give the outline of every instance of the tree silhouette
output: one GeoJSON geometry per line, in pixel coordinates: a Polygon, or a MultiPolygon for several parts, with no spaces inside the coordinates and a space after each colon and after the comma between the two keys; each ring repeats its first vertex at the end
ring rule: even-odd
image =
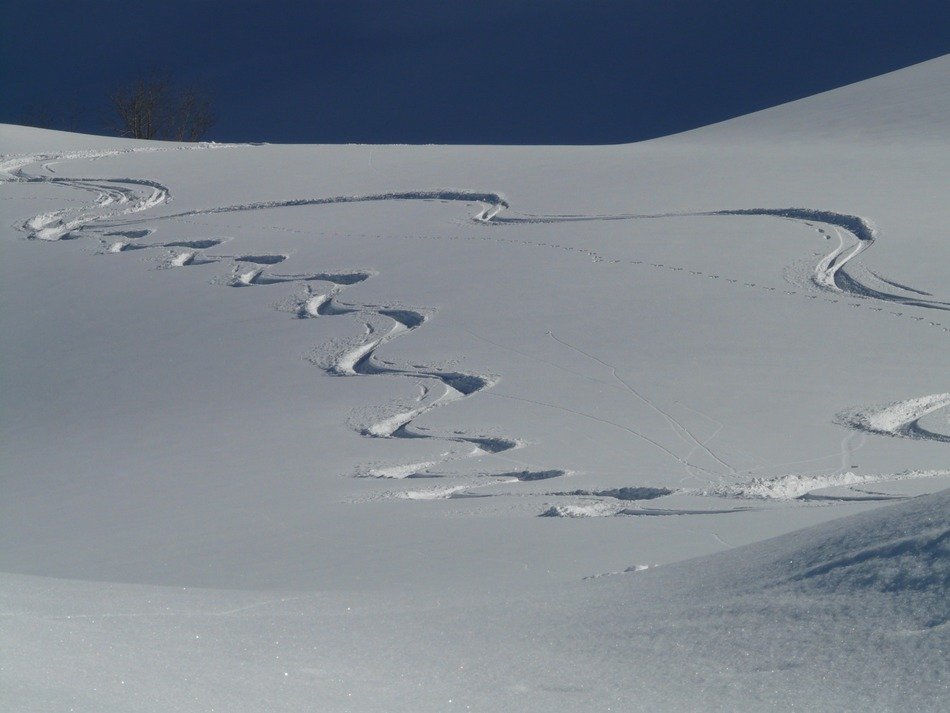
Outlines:
{"type": "Polygon", "coordinates": [[[155,74],[119,87],[110,95],[117,122],[116,128],[122,136],[141,139],[156,139],[182,141],[200,141],[214,123],[215,118],[210,98],[206,93],[194,87],[178,88],[163,74],[155,74]]]}

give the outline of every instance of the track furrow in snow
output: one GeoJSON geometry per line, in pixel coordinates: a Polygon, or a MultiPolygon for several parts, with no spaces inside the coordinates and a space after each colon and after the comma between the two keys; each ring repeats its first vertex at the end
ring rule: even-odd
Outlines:
{"type": "Polygon", "coordinates": [[[950,432],[940,433],[920,426],[920,420],[931,413],[950,407],[950,393],[938,393],[921,397],[874,406],[853,409],[839,413],[836,420],[840,424],[857,430],[873,434],[950,443],[950,432]]]}
{"type": "Polygon", "coordinates": [[[94,160],[131,154],[199,150],[215,148],[232,148],[245,145],[222,145],[211,143],[199,143],[181,146],[161,147],[137,147],[118,149],[39,153],[0,157],[0,183],[49,183],[96,194],[92,208],[66,209],[36,216],[24,222],[21,227],[34,239],[53,241],[69,238],[71,233],[92,224],[119,219],[157,207],[169,200],[170,194],[168,187],[156,181],[138,178],[68,178],[57,175],[51,167],[56,163],[72,160],[94,160]],[[36,174],[27,173],[26,168],[40,163],[43,172],[36,174]]]}
{"type": "MultiPolygon", "coordinates": [[[[382,363],[375,358],[378,350],[395,339],[410,334],[424,325],[432,314],[406,309],[381,308],[367,305],[354,306],[351,310],[370,317],[388,319],[391,323],[390,329],[381,336],[371,322],[365,323],[365,337],[363,342],[345,350],[324,367],[328,374],[345,377],[372,376],[391,376],[411,379],[421,386],[423,403],[382,417],[358,428],[360,434],[366,437],[392,439],[425,439],[456,444],[466,447],[467,453],[450,452],[435,460],[405,468],[401,466],[371,469],[366,473],[371,476],[397,478],[439,476],[428,472],[436,465],[460,458],[493,455],[518,448],[521,444],[514,438],[472,435],[442,435],[413,429],[413,422],[433,410],[475,395],[491,387],[495,379],[479,374],[431,369],[417,365],[403,368],[382,363]]],[[[314,310],[318,315],[328,300],[322,299],[315,304],[309,301],[308,315],[314,310]]]]}
{"type": "Polygon", "coordinates": [[[472,217],[473,221],[486,223],[491,222],[503,210],[509,207],[507,200],[499,193],[460,189],[430,189],[432,190],[398,191],[357,195],[346,195],[327,197],[309,197],[281,200],[265,201],[206,208],[161,216],[162,220],[181,218],[193,216],[299,207],[353,203],[393,201],[454,201],[480,204],[480,208],[472,217]]]}
{"type": "Polygon", "coordinates": [[[724,216],[765,216],[797,221],[813,226],[816,222],[829,227],[838,236],[838,245],[818,262],[813,272],[812,281],[817,287],[830,291],[848,294],[857,297],[896,303],[913,307],[950,311],[950,302],[927,298],[929,293],[878,277],[881,282],[914,295],[903,295],[872,287],[847,270],[846,266],[873,245],[881,232],[873,222],[864,217],[820,209],[792,207],[788,208],[754,208],[693,212],[675,212],[651,214],[623,214],[590,216],[576,215],[494,216],[484,222],[495,224],[544,223],[667,219],[679,217],[724,216]]]}
{"type": "MultiPolygon", "coordinates": [[[[380,308],[370,305],[338,306],[333,300],[345,287],[368,279],[376,272],[324,273],[301,275],[269,274],[265,267],[284,261],[287,255],[246,255],[233,258],[237,264],[228,285],[242,287],[297,282],[327,281],[335,286],[326,293],[316,293],[308,286],[308,298],[295,310],[300,318],[354,313],[391,323],[390,329],[380,336],[371,322],[366,322],[366,340],[341,354],[326,372],[338,376],[396,376],[440,384],[441,395],[424,404],[384,418],[361,429],[362,435],[377,438],[433,439],[467,446],[470,456],[498,454],[522,445],[514,438],[472,435],[440,436],[411,429],[413,421],[434,408],[465,398],[491,387],[495,381],[487,376],[420,367],[398,368],[375,362],[374,352],[392,340],[423,326],[430,314],[401,308],[380,308]]],[[[92,208],[65,209],[35,216],[22,224],[31,239],[54,241],[68,239],[85,227],[127,227],[138,221],[128,219],[134,214],[144,212],[169,201],[170,189],[153,180],[130,178],[67,178],[57,175],[52,165],[67,160],[90,160],[132,153],[213,147],[200,145],[185,147],[148,147],[99,151],[50,153],[0,157],[0,181],[51,183],[95,194],[92,208]],[[26,174],[26,167],[40,162],[44,173],[37,175],[26,174]]],[[[383,201],[457,201],[481,205],[471,219],[488,223],[509,205],[499,193],[468,190],[438,189],[269,201],[201,209],[150,218],[160,220],[200,215],[332,204],[383,201]]],[[[460,457],[453,452],[436,461],[371,469],[368,473],[380,477],[412,477],[435,465],[460,457]]],[[[166,246],[186,248],[165,260],[168,267],[182,267],[195,263],[199,249],[214,246],[221,241],[184,241],[166,246]]],[[[123,238],[108,245],[107,252],[120,253],[130,248],[131,231],[125,230],[123,238]]],[[[434,389],[423,386],[426,394],[434,389]]]]}
{"type": "MultiPolygon", "coordinates": [[[[432,469],[458,458],[502,453],[522,445],[517,439],[463,434],[442,435],[414,428],[414,422],[433,409],[477,395],[495,385],[491,376],[418,366],[400,367],[375,359],[383,346],[424,326],[434,312],[387,306],[342,303],[337,298],[344,289],[374,276],[374,271],[302,274],[271,274],[267,268],[284,261],[287,255],[245,255],[233,257],[236,265],[230,285],[257,286],[292,282],[306,285],[307,297],[297,305],[296,314],[303,319],[356,313],[365,319],[365,338],[336,356],[325,369],[328,374],[344,377],[385,376],[413,379],[423,392],[414,406],[404,406],[359,428],[361,435],[374,438],[429,439],[455,445],[437,458],[415,463],[379,466],[363,473],[376,477],[404,479],[443,476],[432,469]],[[321,292],[310,283],[327,282],[332,286],[321,292]]],[[[150,219],[161,220],[225,213],[349,203],[385,201],[455,201],[480,205],[471,218],[474,222],[493,225],[676,218],[690,216],[763,216],[803,222],[827,237],[837,236],[837,245],[815,265],[811,282],[821,290],[926,309],[950,310],[950,302],[934,299],[926,292],[880,276],[865,269],[871,280],[850,269],[880,235],[874,223],[860,216],[806,208],[756,208],[656,214],[501,216],[511,205],[499,192],[452,189],[430,189],[254,202],[186,211],[150,219]]],[[[71,238],[86,227],[127,227],[141,221],[136,215],[168,202],[171,191],[160,182],[136,178],[65,178],[52,169],[57,162],[75,159],[93,160],[127,153],[182,150],[178,147],[0,157],[0,182],[32,182],[59,185],[94,195],[93,204],[35,215],[21,225],[32,239],[53,241],[71,238]],[[27,166],[42,164],[43,174],[27,174],[27,166]]],[[[920,424],[922,417],[950,405],[950,393],[933,395],[838,415],[840,423],[865,432],[950,443],[950,436],[920,424]]],[[[632,386],[613,366],[551,335],[553,339],[607,367],[613,380],[666,420],[677,435],[694,448],[686,457],[635,429],[591,414],[532,399],[509,398],[560,410],[619,428],[649,443],[688,468],[718,475],[689,461],[692,451],[700,450],[734,475],[738,471],[694,435],[683,423],[632,386]]],[[[564,516],[717,514],[740,511],[745,508],[719,510],[604,506],[601,499],[594,504],[545,514],[564,516]]],[[[785,499],[791,491],[807,494],[820,484],[795,475],[794,480],[736,486],[733,492],[704,493],[721,497],[740,497],[774,488],[767,497],[785,499]]],[[[183,266],[194,263],[200,250],[221,242],[194,240],[165,245],[184,249],[170,257],[169,266],[183,266]]],[[[560,471],[483,474],[500,482],[521,482],[565,475],[560,471]]],[[[416,500],[463,496],[475,486],[469,484],[415,492],[416,500]]],[[[149,232],[124,230],[108,251],[117,253],[130,248],[134,239],[149,232]]],[[[598,261],[614,262],[591,250],[537,242],[529,244],[573,250],[598,261]]],[[[829,485],[879,481],[845,474],[829,485]]],[[[697,276],[717,279],[721,276],[690,271],[697,276]]],[[[680,271],[678,267],[656,264],[652,266],[680,271]]],[[[500,242],[521,242],[500,238],[500,242]]]]}
{"type": "MultiPolygon", "coordinates": [[[[812,281],[817,287],[829,291],[848,294],[857,297],[950,312],[950,302],[924,298],[922,291],[901,286],[903,291],[914,292],[912,296],[894,293],[872,287],[844,268],[873,244],[880,233],[874,223],[863,217],[826,210],[796,207],[784,208],[752,208],[648,214],[564,215],[501,215],[502,211],[510,209],[510,204],[501,192],[460,189],[437,188],[433,189],[324,197],[310,197],[255,202],[213,207],[160,216],[160,220],[215,214],[306,206],[368,202],[420,200],[427,201],[455,201],[480,204],[480,208],[472,217],[473,222],[494,225],[659,219],[707,216],[765,216],[799,221],[814,227],[815,222],[828,226],[839,236],[839,244],[832,252],[821,259],[813,271],[812,281]]],[[[901,284],[878,278],[883,283],[896,286],[901,284]]],[[[582,251],[596,260],[598,256],[592,251],[582,251]]]]}

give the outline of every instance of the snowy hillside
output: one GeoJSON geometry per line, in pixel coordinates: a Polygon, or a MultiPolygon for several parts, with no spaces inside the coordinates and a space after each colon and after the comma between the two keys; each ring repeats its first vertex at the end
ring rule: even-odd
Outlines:
{"type": "Polygon", "coordinates": [[[4,648],[0,658],[0,698],[10,710],[697,710],[942,710],[947,704],[947,492],[950,482],[950,291],[948,277],[950,58],[943,59],[704,129],[641,144],[597,147],[298,146],[148,143],[0,125],[3,236],[0,391],[3,395],[0,591],[4,648]]]}

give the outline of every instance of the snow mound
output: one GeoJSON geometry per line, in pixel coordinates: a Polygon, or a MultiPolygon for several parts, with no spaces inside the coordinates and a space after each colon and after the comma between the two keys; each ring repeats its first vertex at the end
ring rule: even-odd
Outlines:
{"type": "Polygon", "coordinates": [[[627,486],[618,488],[599,490],[582,490],[582,489],[559,493],[552,493],[552,495],[598,497],[607,497],[625,501],[631,501],[655,499],[673,494],[673,490],[666,488],[639,486],[633,487],[627,486]]]}
{"type": "MultiPolygon", "coordinates": [[[[631,577],[605,577],[584,583],[597,591],[582,622],[601,645],[623,646],[626,661],[638,661],[636,676],[646,679],[677,670],[678,682],[649,692],[663,710],[734,710],[748,707],[736,701],[756,700],[752,710],[788,710],[792,700],[796,710],[943,710],[939,701],[946,700],[946,629],[950,608],[950,489],[865,512],[709,557],[666,566],[631,577]],[[628,618],[617,620],[618,601],[628,618]],[[692,681],[693,691],[681,682],[692,681]]],[[[625,675],[619,664],[612,675],[625,675]]]]}
{"type": "Polygon", "coordinates": [[[909,503],[873,512],[850,523],[833,536],[810,542],[789,563],[791,569],[789,580],[803,590],[854,594],[867,590],[897,594],[919,593],[936,596],[942,604],[933,610],[934,625],[947,622],[950,605],[947,595],[950,588],[950,489],[929,497],[916,498],[909,503]]]}
{"type": "Polygon", "coordinates": [[[826,618],[828,626],[886,630],[929,629],[946,624],[950,616],[950,489],[819,525],[710,558],[680,564],[683,583],[703,581],[703,586],[686,597],[709,602],[718,597],[738,603],[749,612],[763,607],[778,612],[784,605],[807,608],[812,624],[802,623],[807,629],[826,618]]]}
{"type": "Polygon", "coordinates": [[[894,474],[861,474],[851,471],[832,475],[792,474],[771,478],[755,478],[744,484],[720,486],[710,491],[702,491],[706,495],[745,499],[792,500],[801,498],[816,490],[840,486],[932,478],[950,475],[948,470],[912,470],[894,474]]]}
{"type": "Polygon", "coordinates": [[[840,424],[856,429],[876,434],[912,438],[936,440],[944,442],[950,441],[950,435],[928,431],[919,426],[918,421],[925,416],[950,405],[950,393],[938,393],[931,395],[869,407],[849,410],[838,414],[837,420],[840,424]]]}
{"type": "Polygon", "coordinates": [[[552,505],[541,513],[539,517],[579,518],[602,517],[609,517],[617,514],[620,508],[616,505],[611,503],[600,501],[556,505],[552,505]]]}

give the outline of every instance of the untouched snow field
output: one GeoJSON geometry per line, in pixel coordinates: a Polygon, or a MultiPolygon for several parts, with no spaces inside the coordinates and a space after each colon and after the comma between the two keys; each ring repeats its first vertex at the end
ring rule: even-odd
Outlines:
{"type": "Polygon", "coordinates": [[[950,203],[950,58],[939,60],[711,127],[641,144],[601,147],[295,146],[151,143],[0,126],[2,219],[0,392],[3,396],[0,538],[0,708],[19,711],[944,710],[950,703],[947,677],[950,480],[950,203]]]}

